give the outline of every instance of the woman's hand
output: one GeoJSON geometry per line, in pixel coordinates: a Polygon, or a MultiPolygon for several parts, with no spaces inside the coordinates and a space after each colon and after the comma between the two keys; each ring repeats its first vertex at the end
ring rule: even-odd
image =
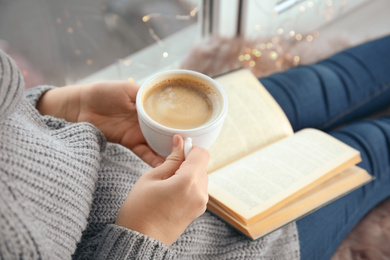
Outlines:
{"type": "Polygon", "coordinates": [[[195,146],[184,160],[184,144],[183,140],[179,135],[175,135],[173,139],[173,148],[172,152],[164,163],[158,167],[148,172],[144,173],[128,196],[120,210],[115,224],[117,224],[139,232],[158,240],[169,246],[177,240],[191,222],[205,212],[208,199],[208,194],[207,190],[208,180],[206,169],[209,157],[208,151],[195,146]]]}
{"type": "Polygon", "coordinates": [[[141,131],[138,121],[135,102],[137,92],[139,88],[138,84],[121,81],[113,81],[111,82],[103,82],[74,86],[70,86],[54,89],[47,92],[42,96],[38,103],[37,108],[42,115],[46,114],[65,119],[71,122],[89,122],[96,126],[104,134],[108,141],[122,144],[130,149],[147,163],[154,167],[164,162],[163,158],[154,153],[148,145],[141,131]]]}

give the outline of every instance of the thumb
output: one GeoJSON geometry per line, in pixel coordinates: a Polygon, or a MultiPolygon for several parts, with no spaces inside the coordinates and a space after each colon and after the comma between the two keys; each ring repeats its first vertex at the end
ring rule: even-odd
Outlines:
{"type": "Polygon", "coordinates": [[[175,174],[176,171],[178,170],[185,159],[184,150],[184,143],[183,139],[180,135],[176,134],[173,137],[172,143],[173,145],[171,154],[168,156],[165,162],[156,168],[155,167],[156,172],[155,176],[162,179],[166,179],[170,177],[175,174]]]}

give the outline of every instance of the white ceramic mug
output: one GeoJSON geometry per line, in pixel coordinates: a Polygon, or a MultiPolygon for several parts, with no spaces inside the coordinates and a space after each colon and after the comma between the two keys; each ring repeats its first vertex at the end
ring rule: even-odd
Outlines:
{"type": "Polygon", "coordinates": [[[174,134],[179,134],[185,139],[185,156],[191,150],[192,146],[198,146],[207,149],[212,145],[218,136],[223,125],[223,123],[227,113],[228,103],[227,97],[221,86],[213,79],[203,74],[194,71],[177,69],[178,70],[170,70],[156,74],[145,81],[141,86],[137,94],[136,105],[140,127],[145,138],[151,148],[161,155],[165,157],[171,153],[172,147],[172,139],[174,134]],[[170,79],[174,80],[178,78],[187,78],[189,77],[200,82],[210,88],[218,94],[221,101],[219,109],[219,112],[208,121],[201,125],[194,128],[186,129],[175,129],[161,124],[152,119],[145,111],[143,101],[146,93],[163,80],[170,79]]]}

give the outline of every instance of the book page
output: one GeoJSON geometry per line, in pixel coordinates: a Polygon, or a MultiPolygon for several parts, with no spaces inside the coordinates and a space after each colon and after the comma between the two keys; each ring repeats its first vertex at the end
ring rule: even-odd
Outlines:
{"type": "Polygon", "coordinates": [[[253,153],[233,163],[214,172],[209,175],[209,195],[247,220],[252,218],[321,177],[335,169],[342,170],[360,161],[360,153],[356,150],[327,134],[315,129],[306,129],[298,132],[293,136],[286,138],[253,153]]]}
{"type": "Polygon", "coordinates": [[[216,141],[209,150],[210,154],[210,161],[207,172],[211,172],[266,145],[293,134],[293,130],[285,114],[278,104],[274,99],[254,75],[248,70],[242,69],[214,78],[224,89],[228,97],[228,113],[221,132],[216,141]]]}
{"type": "Polygon", "coordinates": [[[228,212],[220,205],[210,200],[208,205],[212,212],[216,214],[246,235],[254,239],[263,236],[272,231],[290,222],[298,219],[316,210],[341,197],[372,180],[372,176],[363,169],[356,166],[352,166],[337,174],[317,187],[310,190],[286,204],[279,210],[270,214],[259,220],[251,226],[247,226],[236,220],[234,214],[233,215],[228,212]]]}

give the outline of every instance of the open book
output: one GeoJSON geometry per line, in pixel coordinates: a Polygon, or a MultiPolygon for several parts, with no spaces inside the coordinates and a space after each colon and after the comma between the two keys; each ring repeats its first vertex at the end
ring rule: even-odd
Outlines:
{"type": "Polygon", "coordinates": [[[372,180],[372,176],[363,169],[354,165],[361,161],[360,153],[356,150],[331,136],[321,131],[314,129],[305,129],[294,133],[290,123],[283,111],[274,99],[251,72],[245,69],[241,69],[215,78],[225,90],[229,100],[229,111],[222,130],[216,142],[210,149],[210,162],[208,166],[209,178],[209,184],[208,188],[209,196],[208,210],[215,214],[252,239],[256,239],[269,233],[303,216],[340,197],[372,180]]]}

